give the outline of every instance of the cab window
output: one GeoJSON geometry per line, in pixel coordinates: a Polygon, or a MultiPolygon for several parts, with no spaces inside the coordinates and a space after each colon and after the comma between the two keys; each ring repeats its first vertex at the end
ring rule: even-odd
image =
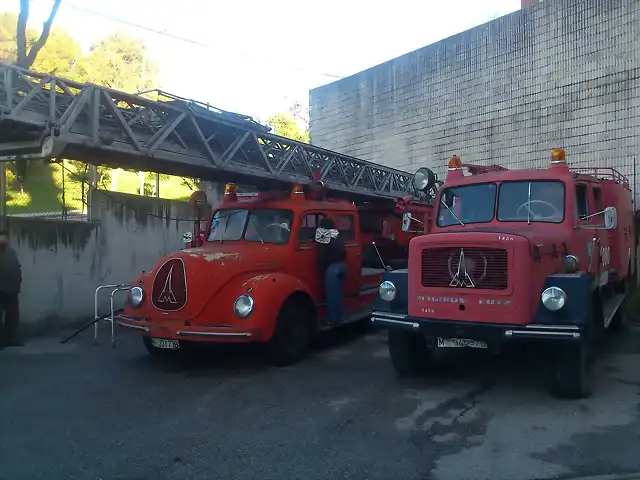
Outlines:
{"type": "Polygon", "coordinates": [[[336,229],[340,232],[339,234],[343,241],[350,241],[354,240],[355,236],[353,216],[351,215],[338,215],[334,217],[334,221],[336,229]]]}
{"type": "Polygon", "coordinates": [[[499,190],[499,196],[497,212],[498,221],[519,222],[534,222],[563,223],[565,216],[565,184],[559,181],[533,180],[502,181],[499,190]]]}
{"type": "Polygon", "coordinates": [[[588,198],[588,189],[586,184],[577,184],[575,188],[575,199],[577,219],[581,219],[589,215],[588,198]]]}
{"type": "Polygon", "coordinates": [[[299,243],[309,243],[315,241],[315,232],[318,227],[320,222],[325,216],[319,213],[311,213],[305,215],[302,219],[300,227],[298,234],[299,243]]]}
{"type": "Polygon", "coordinates": [[[279,244],[283,245],[288,243],[291,233],[291,228],[293,217],[293,212],[289,210],[273,209],[257,209],[250,212],[246,228],[246,232],[244,237],[245,241],[279,244]]]}
{"type": "Polygon", "coordinates": [[[594,205],[595,205],[596,212],[600,212],[604,210],[603,202],[602,197],[602,192],[600,187],[594,187],[593,190],[594,205]]]}

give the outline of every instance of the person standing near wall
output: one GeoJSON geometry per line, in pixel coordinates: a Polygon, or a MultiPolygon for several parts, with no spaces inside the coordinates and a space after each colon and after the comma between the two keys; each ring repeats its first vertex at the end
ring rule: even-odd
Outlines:
{"type": "Polygon", "coordinates": [[[7,230],[0,229],[0,325],[2,327],[0,331],[0,350],[6,346],[21,346],[22,344],[18,341],[17,336],[19,324],[19,294],[21,289],[22,277],[21,265],[18,259],[15,251],[9,244],[9,235],[7,230]],[[4,316],[4,322],[1,321],[4,316]]]}

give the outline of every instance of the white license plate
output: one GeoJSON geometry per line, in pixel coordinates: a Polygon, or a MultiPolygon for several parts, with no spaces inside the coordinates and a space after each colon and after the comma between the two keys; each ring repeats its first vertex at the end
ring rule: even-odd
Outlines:
{"type": "Polygon", "coordinates": [[[152,346],[157,348],[168,349],[179,349],[180,345],[179,346],[179,341],[175,340],[152,338],[151,341],[152,346]]]}
{"type": "Polygon", "coordinates": [[[441,348],[480,348],[484,349],[488,348],[486,343],[482,341],[473,340],[469,339],[455,338],[445,338],[437,337],[437,346],[441,348]]]}

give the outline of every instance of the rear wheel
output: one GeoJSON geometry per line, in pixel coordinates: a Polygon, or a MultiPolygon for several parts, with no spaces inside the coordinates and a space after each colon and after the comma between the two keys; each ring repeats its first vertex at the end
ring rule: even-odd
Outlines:
{"type": "Polygon", "coordinates": [[[428,371],[433,359],[433,353],[434,349],[428,344],[427,339],[424,335],[412,333],[401,330],[389,329],[388,334],[388,345],[391,361],[396,372],[399,377],[406,377],[424,374],[428,371]]]}
{"type": "Polygon", "coordinates": [[[309,351],[312,339],[313,331],[313,313],[308,306],[302,302],[294,300],[288,300],[284,304],[279,313],[274,333],[271,339],[265,344],[265,351],[268,361],[275,366],[286,366],[294,364],[306,357],[309,351]]]}

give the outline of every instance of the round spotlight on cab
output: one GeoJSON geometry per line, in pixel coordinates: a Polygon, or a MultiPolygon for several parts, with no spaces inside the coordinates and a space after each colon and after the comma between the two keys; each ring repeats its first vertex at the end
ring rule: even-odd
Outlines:
{"type": "Polygon", "coordinates": [[[424,167],[420,167],[415,173],[413,179],[413,185],[416,190],[426,192],[432,188],[435,184],[436,180],[436,176],[434,172],[428,168],[424,167]]]}

